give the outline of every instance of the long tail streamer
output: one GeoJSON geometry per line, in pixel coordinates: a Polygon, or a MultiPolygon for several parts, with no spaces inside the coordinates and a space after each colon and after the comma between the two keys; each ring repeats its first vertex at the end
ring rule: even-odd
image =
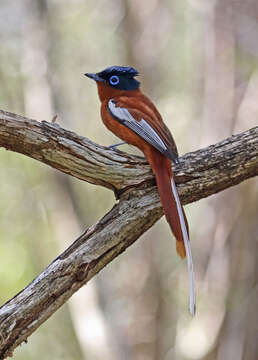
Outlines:
{"type": "Polygon", "coordinates": [[[189,238],[188,235],[184,218],[182,207],[174,180],[173,176],[171,179],[171,185],[173,194],[176,201],[177,208],[178,212],[183,236],[184,244],[186,252],[187,262],[189,277],[189,310],[192,316],[196,315],[195,314],[196,308],[195,287],[194,278],[194,272],[192,256],[189,238]]]}

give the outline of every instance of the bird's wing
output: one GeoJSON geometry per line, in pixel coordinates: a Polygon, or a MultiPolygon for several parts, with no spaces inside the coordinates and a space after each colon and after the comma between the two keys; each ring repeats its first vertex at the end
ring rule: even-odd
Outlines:
{"type": "MultiPolygon", "coordinates": [[[[117,101],[111,98],[108,103],[108,109],[113,118],[131,130],[171,160],[177,162],[178,155],[174,141],[168,129],[155,111],[151,114],[152,109],[144,109],[144,106],[135,104],[131,101],[117,101]]],[[[190,282],[190,298],[189,305],[191,314],[194,315],[195,311],[195,300],[194,279],[193,264],[186,220],[173,177],[171,179],[171,187],[178,216],[182,234],[182,238],[186,252],[190,282]]],[[[174,233],[175,229],[173,225],[167,217],[167,219],[174,233]]],[[[157,178],[159,171],[153,169],[157,178]]],[[[164,207],[164,199],[163,201],[163,207],[166,213],[166,208],[168,212],[168,208],[164,207]]]]}
{"type": "Polygon", "coordinates": [[[108,103],[108,108],[110,113],[115,119],[138,135],[155,148],[171,160],[176,163],[178,162],[178,156],[175,144],[172,136],[166,126],[163,122],[154,122],[149,115],[142,112],[134,108],[129,108],[116,105],[116,102],[111,98],[108,103]]]}

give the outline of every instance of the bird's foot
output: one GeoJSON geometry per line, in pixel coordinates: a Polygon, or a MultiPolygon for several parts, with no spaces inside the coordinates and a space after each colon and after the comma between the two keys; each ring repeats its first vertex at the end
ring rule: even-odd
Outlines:
{"type": "Polygon", "coordinates": [[[115,144],[108,147],[108,148],[112,150],[116,150],[116,149],[118,146],[126,144],[126,142],[122,142],[115,144]]]}

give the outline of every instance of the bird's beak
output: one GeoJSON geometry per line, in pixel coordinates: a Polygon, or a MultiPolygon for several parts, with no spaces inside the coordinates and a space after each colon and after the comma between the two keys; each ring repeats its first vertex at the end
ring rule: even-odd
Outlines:
{"type": "Polygon", "coordinates": [[[96,73],[85,73],[84,75],[96,81],[105,81],[96,73]]]}

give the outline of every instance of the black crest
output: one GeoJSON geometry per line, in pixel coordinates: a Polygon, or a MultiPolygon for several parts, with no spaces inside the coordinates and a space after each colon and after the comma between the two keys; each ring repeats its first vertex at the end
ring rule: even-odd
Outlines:
{"type": "Polygon", "coordinates": [[[111,66],[98,73],[99,76],[103,78],[108,78],[113,75],[121,76],[125,76],[129,78],[132,78],[140,74],[139,73],[136,69],[132,68],[134,67],[115,66],[111,66]]]}
{"type": "Polygon", "coordinates": [[[135,79],[134,77],[140,74],[139,73],[138,71],[132,67],[116,66],[112,66],[107,68],[102,71],[95,74],[86,73],[85,75],[95,80],[96,81],[103,81],[113,88],[120,90],[128,90],[126,91],[134,90],[139,88],[140,82],[135,79]]]}

